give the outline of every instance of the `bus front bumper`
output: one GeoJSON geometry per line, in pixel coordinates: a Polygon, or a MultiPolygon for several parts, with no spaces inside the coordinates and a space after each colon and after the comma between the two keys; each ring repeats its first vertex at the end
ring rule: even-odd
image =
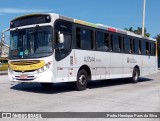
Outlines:
{"type": "Polygon", "coordinates": [[[23,72],[25,73],[13,71],[8,70],[9,81],[10,80],[12,82],[27,83],[54,83],[53,74],[53,72],[52,71],[48,69],[48,70],[45,71],[40,73],[37,73],[37,71],[29,72],[23,72]]]}

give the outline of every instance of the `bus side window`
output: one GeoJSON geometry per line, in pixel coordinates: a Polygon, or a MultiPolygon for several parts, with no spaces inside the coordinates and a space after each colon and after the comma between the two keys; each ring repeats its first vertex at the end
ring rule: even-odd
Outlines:
{"type": "Polygon", "coordinates": [[[96,50],[100,51],[104,51],[105,50],[104,39],[104,34],[101,32],[97,31],[96,34],[96,50]]]}
{"type": "Polygon", "coordinates": [[[135,39],[134,40],[134,50],[135,54],[139,54],[140,53],[139,50],[140,52],[139,44],[139,40],[135,39]]]}
{"type": "Polygon", "coordinates": [[[154,56],[156,55],[156,43],[155,42],[151,42],[151,55],[154,56]]]}
{"type": "Polygon", "coordinates": [[[157,48],[155,41],[154,43],[154,56],[156,56],[156,46],[157,48]]]}
{"type": "Polygon", "coordinates": [[[121,36],[119,36],[116,34],[112,34],[111,37],[111,51],[119,53],[120,51],[121,53],[121,36]]]}
{"type": "Polygon", "coordinates": [[[150,49],[149,54],[152,55],[152,45],[151,47],[152,43],[151,45],[152,42],[150,42],[150,49]]]}
{"type": "Polygon", "coordinates": [[[110,35],[110,51],[113,52],[113,35],[110,35]]]}
{"type": "Polygon", "coordinates": [[[141,49],[143,55],[146,55],[146,40],[142,39],[141,44],[142,49],[141,47],[142,51],[141,49]]]}
{"type": "Polygon", "coordinates": [[[135,39],[133,39],[132,47],[133,51],[134,55],[135,53],[135,39]]]}
{"type": "Polygon", "coordinates": [[[134,53],[134,48],[133,50],[134,43],[132,38],[128,39],[130,40],[130,49],[129,53],[132,54],[134,53]]]}
{"type": "Polygon", "coordinates": [[[119,46],[118,51],[121,52],[122,52],[123,48],[123,44],[122,43],[123,41],[121,36],[119,36],[119,46]]]}
{"type": "Polygon", "coordinates": [[[105,33],[104,36],[105,49],[105,51],[109,51],[109,34],[107,33],[105,33]]]}
{"type": "Polygon", "coordinates": [[[124,37],[122,37],[121,40],[121,52],[124,53],[125,44],[124,41],[124,37]]]}
{"type": "Polygon", "coordinates": [[[76,28],[76,46],[77,48],[81,48],[81,44],[80,37],[81,36],[80,33],[80,28],[76,28]]]}
{"type": "Polygon", "coordinates": [[[149,42],[146,42],[146,55],[149,55],[149,52],[150,48],[149,50],[150,45],[149,47],[149,42]]]}
{"type": "Polygon", "coordinates": [[[142,47],[141,40],[139,40],[139,54],[142,54],[142,47]]]}
{"type": "Polygon", "coordinates": [[[90,29],[81,28],[77,28],[76,31],[76,42],[77,40],[76,44],[77,48],[83,49],[86,50],[92,50],[93,48],[93,31],[89,30],[90,29]]]}
{"type": "Polygon", "coordinates": [[[113,36],[113,50],[114,52],[118,52],[119,54],[120,50],[119,44],[120,40],[119,42],[119,36],[115,34],[113,36]]]}
{"type": "Polygon", "coordinates": [[[124,50],[125,48],[125,53],[130,53],[130,41],[128,37],[126,37],[124,39],[124,43],[125,47],[124,50]]]}

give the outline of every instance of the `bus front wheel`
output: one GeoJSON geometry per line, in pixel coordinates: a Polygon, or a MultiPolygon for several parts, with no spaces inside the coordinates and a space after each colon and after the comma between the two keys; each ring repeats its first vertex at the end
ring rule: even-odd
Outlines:
{"type": "Polygon", "coordinates": [[[140,73],[138,68],[134,68],[132,76],[132,83],[137,83],[138,82],[140,73]]]}
{"type": "Polygon", "coordinates": [[[75,88],[77,91],[81,91],[86,89],[87,85],[88,78],[87,73],[84,69],[82,69],[78,72],[77,76],[77,80],[75,84],[75,88]]]}

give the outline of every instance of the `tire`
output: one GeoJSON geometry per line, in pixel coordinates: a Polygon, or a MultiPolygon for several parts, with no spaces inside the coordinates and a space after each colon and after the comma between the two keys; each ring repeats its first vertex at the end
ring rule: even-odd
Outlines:
{"type": "Polygon", "coordinates": [[[46,88],[47,89],[51,89],[53,84],[54,83],[40,83],[42,87],[46,88]]]}
{"type": "Polygon", "coordinates": [[[86,89],[87,85],[88,78],[87,73],[84,69],[83,69],[79,71],[77,75],[77,81],[75,83],[75,88],[77,91],[81,91],[86,89]]]}
{"type": "Polygon", "coordinates": [[[132,83],[137,83],[139,79],[140,73],[138,68],[134,68],[132,76],[132,83]]]}

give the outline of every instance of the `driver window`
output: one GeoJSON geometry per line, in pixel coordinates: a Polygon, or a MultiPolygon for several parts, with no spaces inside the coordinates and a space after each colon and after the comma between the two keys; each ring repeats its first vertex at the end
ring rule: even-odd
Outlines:
{"type": "Polygon", "coordinates": [[[71,51],[72,41],[72,23],[62,20],[58,20],[55,24],[55,51],[56,49],[55,56],[57,61],[59,61],[66,57],[70,52],[71,51]]]}
{"type": "Polygon", "coordinates": [[[71,46],[71,34],[66,33],[62,32],[60,32],[62,35],[63,33],[64,38],[64,42],[63,43],[59,42],[59,36],[59,32],[56,32],[56,49],[60,49],[64,51],[66,50],[66,51],[70,50],[71,46]]]}

